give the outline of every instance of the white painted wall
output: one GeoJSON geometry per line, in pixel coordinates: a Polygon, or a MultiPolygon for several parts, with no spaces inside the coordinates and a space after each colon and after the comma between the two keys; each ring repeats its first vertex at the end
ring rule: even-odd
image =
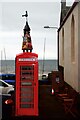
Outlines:
{"type": "Polygon", "coordinates": [[[80,2],[78,5],[78,89],[80,93],[80,2]]]}
{"type": "Polygon", "coordinates": [[[64,80],[70,85],[77,91],[80,92],[80,61],[79,63],[80,59],[80,3],[76,5],[72,12],[67,19],[65,23],[62,27],[59,32],[59,65],[63,66],[64,68],[64,80]],[[75,26],[75,60],[73,63],[71,60],[71,25],[72,15],[74,16],[75,26]],[[62,59],[62,28],[64,28],[64,62],[62,59]]]}

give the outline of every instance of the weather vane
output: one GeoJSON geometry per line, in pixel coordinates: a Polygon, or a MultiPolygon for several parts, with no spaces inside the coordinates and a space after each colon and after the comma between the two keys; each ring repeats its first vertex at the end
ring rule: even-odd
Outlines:
{"type": "Polygon", "coordinates": [[[27,20],[28,15],[27,10],[25,15],[22,15],[22,17],[26,17],[26,22],[27,20]]]}
{"type": "Polygon", "coordinates": [[[22,15],[23,18],[24,16],[27,17],[28,15],[27,10],[25,15],[22,15]]]}

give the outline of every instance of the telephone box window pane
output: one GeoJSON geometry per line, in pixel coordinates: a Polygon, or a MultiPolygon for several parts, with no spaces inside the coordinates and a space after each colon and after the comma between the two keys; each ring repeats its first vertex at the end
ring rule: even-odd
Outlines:
{"type": "Polygon", "coordinates": [[[32,86],[32,83],[30,82],[21,82],[21,85],[24,86],[32,86]]]}
{"type": "Polygon", "coordinates": [[[20,66],[20,70],[21,80],[33,80],[34,78],[34,66],[20,66]]]}
{"type": "Polygon", "coordinates": [[[34,88],[32,83],[34,82],[32,82],[34,79],[34,66],[33,65],[31,66],[20,66],[20,82],[21,86],[20,91],[20,100],[21,104],[20,107],[23,108],[33,108],[34,107],[32,103],[34,102],[34,88]]]}
{"type": "Polygon", "coordinates": [[[25,75],[32,75],[33,73],[34,72],[26,71],[22,71],[21,74],[23,75],[27,74],[25,75]]]}
{"type": "Polygon", "coordinates": [[[30,76],[21,76],[21,80],[33,80],[33,76],[31,75],[32,76],[28,75],[30,76]]]}
{"type": "Polygon", "coordinates": [[[32,104],[21,104],[21,108],[33,108],[35,106],[32,104]]]}
{"type": "Polygon", "coordinates": [[[21,87],[21,92],[33,92],[33,88],[32,87],[30,88],[25,87],[21,87]]]}
{"type": "Polygon", "coordinates": [[[33,99],[33,92],[29,94],[27,93],[21,93],[21,98],[26,96],[27,97],[32,97],[33,99]]]}
{"type": "Polygon", "coordinates": [[[32,66],[21,66],[21,69],[24,70],[34,70],[34,67],[32,66]]]}
{"type": "Polygon", "coordinates": [[[21,98],[21,102],[33,102],[33,99],[31,98],[21,98]]]}

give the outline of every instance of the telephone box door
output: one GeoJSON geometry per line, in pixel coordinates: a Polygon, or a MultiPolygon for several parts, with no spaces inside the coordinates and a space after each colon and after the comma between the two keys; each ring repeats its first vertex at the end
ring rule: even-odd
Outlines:
{"type": "MultiPolygon", "coordinates": [[[[16,68],[16,115],[38,115],[38,63],[36,58],[34,54],[35,59],[34,57],[33,59],[33,55],[32,58],[28,58],[24,59],[25,58],[18,58],[16,62],[17,62],[16,65],[17,65],[16,68]]],[[[33,53],[29,53],[30,55],[30,57],[31,57],[31,54],[33,53]]]]}

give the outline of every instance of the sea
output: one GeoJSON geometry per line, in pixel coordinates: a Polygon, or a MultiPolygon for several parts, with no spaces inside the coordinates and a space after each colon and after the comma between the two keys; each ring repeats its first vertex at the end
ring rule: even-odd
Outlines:
{"type": "MultiPolygon", "coordinates": [[[[38,69],[39,73],[38,71],[40,77],[43,73],[44,70],[44,74],[48,75],[49,72],[50,74],[50,72],[58,69],[58,61],[53,59],[48,59],[50,60],[44,60],[44,62],[43,64],[43,60],[38,60],[38,64],[39,62],[38,66],[39,70],[38,69]]],[[[15,60],[1,60],[0,63],[0,73],[15,73],[15,60]]]]}

